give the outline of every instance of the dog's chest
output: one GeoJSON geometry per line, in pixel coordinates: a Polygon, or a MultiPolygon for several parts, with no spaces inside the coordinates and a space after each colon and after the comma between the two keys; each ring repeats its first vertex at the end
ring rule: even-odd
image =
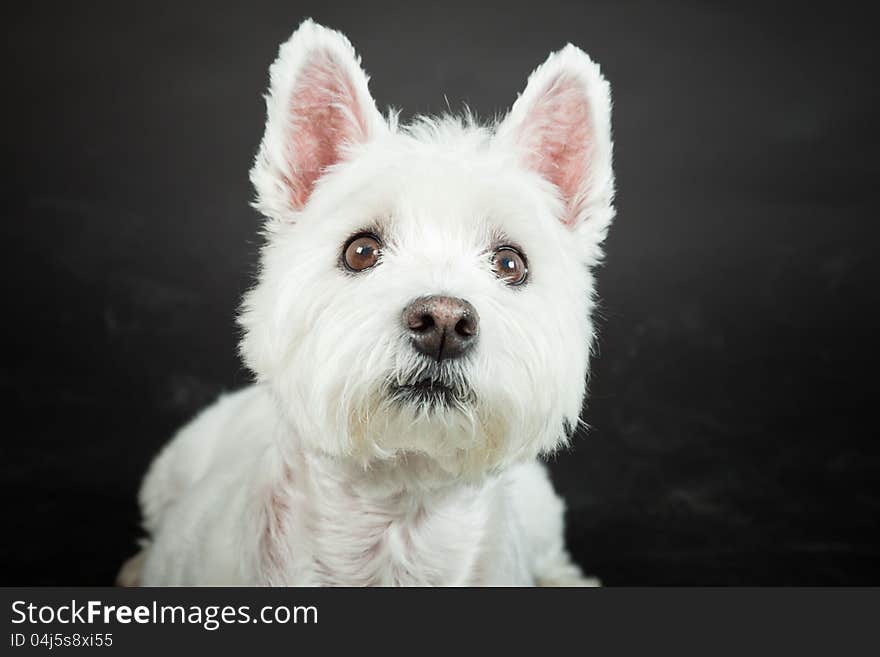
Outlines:
{"type": "Polygon", "coordinates": [[[503,502],[494,490],[465,491],[416,499],[400,496],[376,501],[353,497],[322,500],[318,503],[294,505],[291,511],[300,515],[295,521],[292,572],[294,582],[328,586],[478,585],[510,580],[511,571],[515,569],[514,539],[505,515],[503,502]]]}

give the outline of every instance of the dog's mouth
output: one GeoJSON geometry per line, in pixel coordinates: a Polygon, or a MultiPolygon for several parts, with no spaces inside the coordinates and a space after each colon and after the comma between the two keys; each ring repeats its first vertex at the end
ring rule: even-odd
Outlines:
{"type": "Polygon", "coordinates": [[[422,406],[430,408],[447,408],[462,405],[468,402],[473,395],[469,392],[463,391],[438,379],[426,378],[410,383],[390,383],[389,388],[390,397],[395,401],[402,404],[422,406]]]}

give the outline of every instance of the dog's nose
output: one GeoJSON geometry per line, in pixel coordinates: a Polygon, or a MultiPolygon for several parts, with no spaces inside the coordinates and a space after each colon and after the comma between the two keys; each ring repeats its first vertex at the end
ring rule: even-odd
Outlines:
{"type": "Polygon", "coordinates": [[[471,303],[464,299],[445,296],[434,295],[416,298],[403,310],[403,322],[409,333],[413,345],[416,350],[438,361],[462,357],[475,343],[479,328],[479,315],[471,303]]]}

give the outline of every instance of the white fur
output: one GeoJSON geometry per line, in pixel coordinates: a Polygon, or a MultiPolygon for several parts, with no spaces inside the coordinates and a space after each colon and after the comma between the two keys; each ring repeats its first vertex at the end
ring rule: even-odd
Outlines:
{"type": "MultiPolygon", "coordinates": [[[[590,583],[570,560],[563,544],[563,506],[536,457],[559,448],[579,421],[592,339],[593,278],[590,269],[601,257],[601,244],[613,215],[609,90],[596,65],[579,49],[569,45],[536,70],[508,117],[497,126],[481,127],[466,117],[421,118],[405,127],[378,114],[352,46],[343,36],[307,20],[281,48],[271,73],[266,132],[251,174],[259,207],[268,217],[259,282],[246,296],[241,314],[242,354],[258,383],[215,403],[181,431],[152,464],[140,496],[148,538],[142,563],[131,562],[125,580],[136,567],[144,584],[396,585],[549,584],[590,583]],[[293,201],[299,175],[296,130],[322,130],[291,116],[291,94],[301,93],[299,77],[316,56],[333,59],[349,93],[330,97],[333,111],[357,124],[303,143],[335,138],[339,156],[327,166],[303,205],[293,201]],[[428,362],[411,348],[400,317],[407,302],[429,293],[467,298],[480,313],[480,335],[474,351],[461,361],[428,362]],[[591,117],[588,148],[589,166],[568,176],[578,184],[570,199],[531,166],[558,108],[541,109],[541,89],[565,83],[563,101],[585,103],[591,117]],[[387,392],[389,382],[409,380],[418,374],[437,378],[471,395],[446,408],[391,402],[387,392]],[[379,230],[384,243],[378,266],[353,275],[340,267],[340,251],[350,236],[365,229],[379,230]],[[507,287],[491,271],[490,254],[499,241],[518,244],[528,257],[530,276],[523,287],[507,287]],[[548,124],[536,130],[534,115],[548,124]]],[[[306,91],[311,104],[325,98],[320,89],[306,91]]]]}

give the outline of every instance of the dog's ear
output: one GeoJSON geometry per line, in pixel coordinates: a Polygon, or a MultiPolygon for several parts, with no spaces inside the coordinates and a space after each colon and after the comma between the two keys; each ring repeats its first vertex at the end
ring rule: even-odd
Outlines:
{"type": "Polygon", "coordinates": [[[278,56],[270,69],[270,88],[266,97],[267,119],[264,136],[250,175],[257,196],[254,206],[266,215],[276,219],[291,219],[303,208],[325,170],[344,159],[347,147],[365,142],[386,126],[368,90],[368,79],[352,46],[345,36],[307,19],[280,48],[278,56]]]}
{"type": "Polygon", "coordinates": [[[600,243],[613,216],[612,204],[614,191],[610,119],[611,107],[610,89],[599,68],[583,51],[570,44],[552,55],[531,74],[525,89],[498,128],[496,139],[502,140],[517,150],[523,164],[541,175],[555,186],[564,205],[564,214],[559,218],[570,228],[586,233],[593,242],[600,243]]]}

